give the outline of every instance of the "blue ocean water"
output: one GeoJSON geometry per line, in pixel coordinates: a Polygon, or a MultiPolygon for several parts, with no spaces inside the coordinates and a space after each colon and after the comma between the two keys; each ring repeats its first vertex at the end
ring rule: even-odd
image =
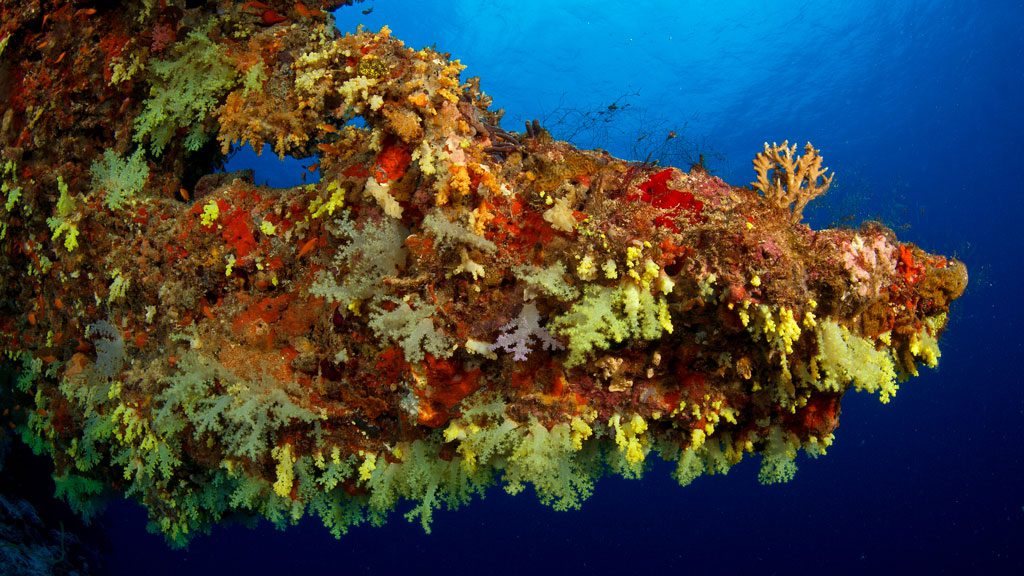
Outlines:
{"type": "MultiPolygon", "coordinates": [[[[723,2],[670,1],[600,2],[581,0],[447,1],[372,0],[337,12],[341,30],[387,25],[413,48],[432,45],[460,59],[505,112],[504,127],[513,130],[536,117],[557,136],[636,160],[656,158],[685,166],[703,156],[711,171],[736,185],[752,180],[751,160],[764,141],[813,141],[837,174],[832,190],[807,211],[814,227],[879,219],[927,250],[963,258],[972,274],[967,294],[954,305],[939,371],[924,371],[884,407],[869,395],[847,395],[835,445],[817,462],[800,457],[800,471],[790,484],[766,487],[757,483],[757,462],[743,462],[726,476],[702,478],[683,490],[668,476],[668,465],[655,465],[640,482],[605,478],[580,512],[552,512],[527,495],[511,497],[498,490],[458,512],[437,512],[431,535],[397,517],[384,528],[359,528],[337,542],[313,519],[289,529],[222,527],[180,552],[167,549],[161,537],[144,532],[145,513],[133,504],[117,503],[93,526],[110,540],[104,556],[111,574],[341,574],[414,572],[418,575],[462,573],[509,574],[682,572],[847,574],[1024,573],[1024,383],[1022,360],[1024,265],[1021,220],[1024,216],[1024,3],[995,1],[723,2]]],[[[260,183],[294,185],[308,161],[279,162],[241,151],[230,167],[255,166],[260,183]]]]}

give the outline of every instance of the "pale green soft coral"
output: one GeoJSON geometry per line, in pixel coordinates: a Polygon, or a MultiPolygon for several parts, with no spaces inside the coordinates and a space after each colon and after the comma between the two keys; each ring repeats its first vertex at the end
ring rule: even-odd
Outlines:
{"type": "Polygon", "coordinates": [[[150,151],[158,157],[180,129],[189,129],[183,145],[187,151],[198,151],[209,138],[206,130],[207,118],[220,103],[221,97],[239,82],[239,74],[223,47],[210,39],[207,34],[212,26],[194,30],[172,48],[172,58],[154,61],[149,65],[150,93],[143,110],[135,120],[135,141],[141,144],[148,141],[150,151]]]}
{"type": "Polygon", "coordinates": [[[549,428],[531,416],[528,423],[522,424],[505,416],[505,404],[499,400],[471,403],[460,418],[451,422],[444,432],[444,442],[457,442],[457,453],[461,456],[462,468],[473,477],[491,478],[495,471],[503,470],[504,489],[511,494],[519,494],[528,484],[532,486],[540,502],[557,510],[578,509],[593,490],[593,482],[602,469],[601,452],[592,445],[584,445],[583,441],[592,434],[588,424],[579,418],[556,424],[549,428]]]}
{"type": "Polygon", "coordinates": [[[666,302],[663,297],[656,298],[647,290],[641,289],[632,282],[626,282],[621,285],[611,287],[592,284],[585,287],[583,297],[571,307],[569,311],[553,320],[551,326],[552,331],[568,339],[569,354],[566,363],[567,368],[582,364],[590,353],[598,349],[605,349],[628,338],[651,340],[659,338],[663,332],[672,332],[672,326],[666,302]]]}
{"type": "Polygon", "coordinates": [[[366,221],[360,229],[350,218],[346,210],[341,217],[330,222],[328,229],[338,240],[339,245],[334,258],[334,264],[344,273],[336,275],[321,270],[310,288],[312,294],[341,304],[340,312],[358,311],[361,303],[368,300],[371,304],[384,300],[384,278],[395,276],[405,266],[407,251],[404,246],[404,241],[409,231],[393,219],[387,218],[375,223],[366,221]]]}
{"type": "Polygon", "coordinates": [[[512,495],[523,491],[526,482],[532,485],[539,500],[544,504],[561,511],[578,508],[593,493],[593,482],[599,462],[588,452],[578,452],[574,445],[572,430],[568,423],[560,423],[549,429],[535,419],[531,419],[524,436],[510,457],[504,474],[505,490],[512,495]]]}
{"type": "Polygon", "coordinates": [[[496,252],[497,248],[493,242],[474,232],[460,223],[450,221],[441,209],[435,209],[424,217],[422,223],[424,229],[432,234],[440,244],[452,246],[461,245],[488,253],[496,252]]]}
{"type": "Polygon", "coordinates": [[[262,89],[264,83],[268,77],[263,62],[258,62],[246,71],[243,80],[243,84],[244,90],[243,94],[246,98],[252,93],[259,93],[262,89]]]}
{"type": "Polygon", "coordinates": [[[0,201],[3,201],[3,205],[5,214],[0,215],[0,240],[3,240],[6,236],[8,224],[6,216],[10,215],[18,204],[22,194],[22,189],[19,183],[17,173],[17,165],[13,160],[8,160],[0,166],[0,201]]]}
{"type": "Polygon", "coordinates": [[[109,149],[104,152],[102,159],[94,162],[91,167],[93,189],[104,194],[104,205],[111,210],[117,210],[121,208],[135,196],[141,192],[149,177],[149,167],[140,148],[126,158],[109,149]]]}
{"type": "Polygon", "coordinates": [[[418,518],[424,530],[429,533],[433,512],[443,505],[449,509],[454,509],[469,502],[473,495],[482,495],[491,481],[489,474],[475,475],[468,471],[455,460],[446,460],[439,456],[439,445],[433,438],[401,444],[394,449],[394,461],[384,461],[374,468],[367,483],[370,493],[367,504],[369,519],[373,525],[382,525],[400,500],[405,499],[416,502],[415,506],[405,514],[406,519],[413,520],[418,518]]]}
{"type": "Polygon", "coordinates": [[[461,418],[452,420],[444,432],[444,442],[458,441],[456,452],[462,457],[462,465],[471,473],[481,467],[485,468],[492,465],[493,461],[500,460],[513,452],[519,444],[522,435],[521,424],[505,416],[505,403],[501,400],[494,400],[490,402],[472,404],[463,411],[461,418]]]}
{"type": "Polygon", "coordinates": [[[676,467],[672,474],[679,484],[683,487],[690,485],[693,481],[702,476],[705,472],[705,467],[704,462],[697,449],[690,447],[682,450],[678,458],[676,467]]]}
{"type": "Polygon", "coordinates": [[[291,385],[274,381],[267,376],[251,381],[242,380],[212,358],[195,353],[188,353],[179,362],[179,371],[163,380],[166,388],[153,398],[153,419],[165,429],[169,426],[188,423],[196,439],[213,439],[232,457],[256,459],[273,449],[269,439],[273,434],[295,422],[311,423],[322,416],[304,407],[297,397],[301,397],[301,391],[291,385]],[[213,382],[221,384],[214,389],[213,382]],[[184,420],[177,422],[183,414],[184,420]]]}
{"type": "Polygon", "coordinates": [[[785,483],[791,481],[795,475],[798,467],[795,463],[795,458],[784,454],[775,454],[765,453],[762,457],[762,461],[758,476],[759,481],[763,484],[770,484],[785,483]]]}
{"type": "Polygon", "coordinates": [[[103,496],[107,489],[104,483],[95,479],[69,472],[54,476],[55,497],[65,500],[74,512],[87,521],[98,514],[102,510],[105,503],[103,496]]]}
{"type": "Polygon", "coordinates": [[[7,160],[0,168],[0,196],[4,201],[4,208],[7,213],[12,212],[18,201],[21,197],[22,190],[18,180],[17,170],[17,166],[15,162],[11,160],[7,160]]]}
{"type": "Polygon", "coordinates": [[[819,352],[815,358],[812,368],[816,368],[815,386],[823,390],[841,392],[850,384],[859,391],[878,393],[882,403],[888,403],[898,389],[896,367],[892,354],[888,349],[877,349],[874,341],[855,334],[845,327],[829,319],[818,322],[817,333],[819,352]]]}
{"type": "Polygon", "coordinates": [[[572,306],[569,311],[553,320],[550,325],[552,331],[567,338],[569,351],[566,366],[571,367],[582,364],[589,353],[596,349],[605,349],[626,339],[631,333],[629,324],[620,312],[621,290],[617,287],[608,287],[592,284],[585,287],[583,298],[572,306]]]}
{"type": "Polygon", "coordinates": [[[796,473],[797,467],[795,460],[800,443],[794,436],[785,434],[778,428],[773,428],[769,435],[767,445],[762,452],[762,459],[758,477],[762,484],[786,483],[792,480],[796,473]]]}
{"type": "Polygon", "coordinates": [[[566,302],[574,300],[579,296],[579,290],[574,286],[566,281],[567,271],[562,261],[545,267],[528,265],[514,267],[513,272],[517,278],[532,288],[544,294],[566,302]]]}
{"type": "Polygon", "coordinates": [[[371,315],[368,325],[378,337],[385,341],[391,341],[400,345],[408,362],[414,364],[424,361],[425,352],[437,357],[446,357],[452,354],[454,341],[437,328],[435,321],[436,306],[423,303],[413,298],[405,300],[391,298],[391,302],[398,305],[390,311],[383,308],[376,308],[371,315]],[[415,307],[410,306],[409,301],[416,301],[415,307]]]}

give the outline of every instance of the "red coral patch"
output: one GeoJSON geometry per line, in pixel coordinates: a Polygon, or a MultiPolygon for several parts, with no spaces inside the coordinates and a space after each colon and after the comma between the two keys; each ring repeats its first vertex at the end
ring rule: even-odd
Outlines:
{"type": "Polygon", "coordinates": [[[399,179],[404,175],[411,161],[411,153],[403,147],[395,143],[386,143],[383,149],[376,159],[375,176],[378,182],[382,184],[399,179]]]}
{"type": "Polygon", "coordinates": [[[685,211],[689,213],[691,222],[697,221],[700,217],[704,206],[702,201],[696,199],[693,193],[686,191],[680,191],[670,188],[668,183],[673,174],[673,169],[668,168],[651,176],[648,180],[638,186],[641,193],[637,199],[648,203],[657,208],[667,210],[665,214],[656,217],[654,221],[656,225],[676,231],[677,227],[675,221],[678,216],[685,211]]]}
{"type": "Polygon", "coordinates": [[[230,213],[224,220],[222,233],[221,234],[222,238],[234,251],[238,258],[244,258],[258,245],[252,231],[252,221],[247,211],[241,208],[238,208],[230,213]]]}

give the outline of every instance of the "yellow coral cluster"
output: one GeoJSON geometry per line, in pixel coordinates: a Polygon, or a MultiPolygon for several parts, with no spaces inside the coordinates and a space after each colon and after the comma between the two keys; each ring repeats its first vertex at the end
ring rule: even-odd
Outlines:
{"type": "Polygon", "coordinates": [[[725,405],[721,399],[712,399],[711,394],[705,394],[701,400],[692,402],[683,401],[672,411],[671,416],[687,415],[698,425],[690,431],[690,448],[695,450],[703,447],[707,438],[714,434],[719,423],[723,420],[730,424],[737,424],[736,409],[725,405]]]}
{"type": "Polygon", "coordinates": [[[329,195],[327,201],[318,196],[313,198],[310,203],[308,210],[312,219],[316,219],[325,215],[329,216],[333,216],[336,211],[340,211],[345,206],[346,190],[336,180],[327,185],[326,191],[329,195]]]}
{"type": "Polygon", "coordinates": [[[203,210],[200,216],[200,221],[203,227],[212,227],[219,217],[219,206],[215,199],[211,199],[203,206],[203,210]]]}
{"type": "Polygon", "coordinates": [[[772,351],[779,354],[781,366],[788,375],[788,355],[793,353],[793,345],[799,338],[801,334],[801,329],[792,310],[784,306],[778,308],[775,314],[770,306],[763,304],[752,307],[745,301],[742,309],[738,310],[738,314],[742,323],[755,339],[763,338],[769,345],[772,351]],[[751,317],[751,310],[755,313],[751,317]]]}
{"type": "Polygon", "coordinates": [[[63,234],[64,239],[63,243],[65,248],[69,253],[74,251],[78,246],[79,231],[77,225],[77,220],[80,216],[76,216],[79,212],[78,203],[74,197],[70,195],[68,187],[61,176],[57,176],[57,181],[59,196],[56,206],[56,215],[46,220],[52,233],[51,240],[58,241],[63,234]]]}
{"type": "MultiPolygon", "coordinates": [[[[938,360],[941,355],[935,335],[946,323],[946,313],[926,318],[923,327],[911,336],[909,352],[915,357],[920,358],[925,365],[931,368],[937,367],[938,360]]],[[[916,377],[917,370],[915,365],[911,374],[916,377]]]]}
{"type": "Polygon", "coordinates": [[[279,496],[284,497],[289,497],[293,488],[294,480],[294,465],[297,459],[293,456],[291,443],[283,446],[274,447],[272,451],[272,456],[277,460],[276,473],[276,480],[273,485],[274,492],[279,496]]]}
{"type": "Polygon", "coordinates": [[[830,320],[818,322],[817,332],[819,353],[811,363],[811,374],[816,386],[823,390],[838,391],[844,390],[846,385],[852,384],[856,390],[877,393],[882,403],[888,403],[898,390],[896,365],[889,349],[878,350],[871,340],[852,333],[849,329],[830,320]]]}
{"type": "Polygon", "coordinates": [[[645,450],[647,442],[645,436],[648,427],[646,422],[640,415],[636,414],[626,423],[622,423],[622,415],[614,414],[609,420],[608,425],[615,430],[615,442],[620,452],[623,452],[626,460],[630,465],[639,466],[644,460],[646,454],[645,450]]]}

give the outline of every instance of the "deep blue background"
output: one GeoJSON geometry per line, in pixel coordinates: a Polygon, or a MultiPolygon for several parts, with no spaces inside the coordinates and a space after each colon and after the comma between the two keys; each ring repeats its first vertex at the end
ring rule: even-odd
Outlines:
{"type": "MultiPolygon", "coordinates": [[[[765,488],[756,483],[756,462],[745,462],[723,477],[703,477],[687,489],[677,487],[661,464],[640,481],[605,479],[581,512],[557,513],[538,505],[530,494],[511,498],[498,491],[460,512],[438,512],[431,536],[398,517],[383,529],[361,528],[337,542],[313,519],[289,530],[221,528],[184,551],[171,551],[143,529],[144,513],[133,505],[117,504],[95,525],[112,539],[107,561],[113,574],[391,573],[410,568],[417,574],[637,573],[662,568],[688,573],[952,573],[989,568],[998,574],[1024,570],[1024,450],[1024,384],[1020,336],[1024,277],[1020,226],[1024,213],[1021,137],[1024,132],[1024,8],[1020,2],[865,1],[853,2],[636,2],[459,0],[446,2],[372,1],[338,12],[340,28],[387,26],[414,48],[432,45],[461,59],[506,112],[505,128],[520,129],[524,120],[540,117],[557,135],[642,161],[649,154],[683,162],[704,153],[710,169],[735,185],[752,180],[750,161],[765,140],[813,141],[837,174],[833,189],[808,212],[814,226],[878,217],[897,229],[902,239],[965,260],[972,275],[968,293],[956,304],[943,346],[942,367],[906,384],[889,406],[852,392],[846,399],[836,443],[823,460],[804,460],[793,483],[765,488]],[[595,127],[577,130],[586,117],[602,119],[595,127]],[[680,135],[664,146],[670,129],[680,135]]],[[[257,179],[288,185],[301,169],[278,166],[265,155],[257,179]]],[[[231,167],[250,164],[243,152],[231,167]]]]}

